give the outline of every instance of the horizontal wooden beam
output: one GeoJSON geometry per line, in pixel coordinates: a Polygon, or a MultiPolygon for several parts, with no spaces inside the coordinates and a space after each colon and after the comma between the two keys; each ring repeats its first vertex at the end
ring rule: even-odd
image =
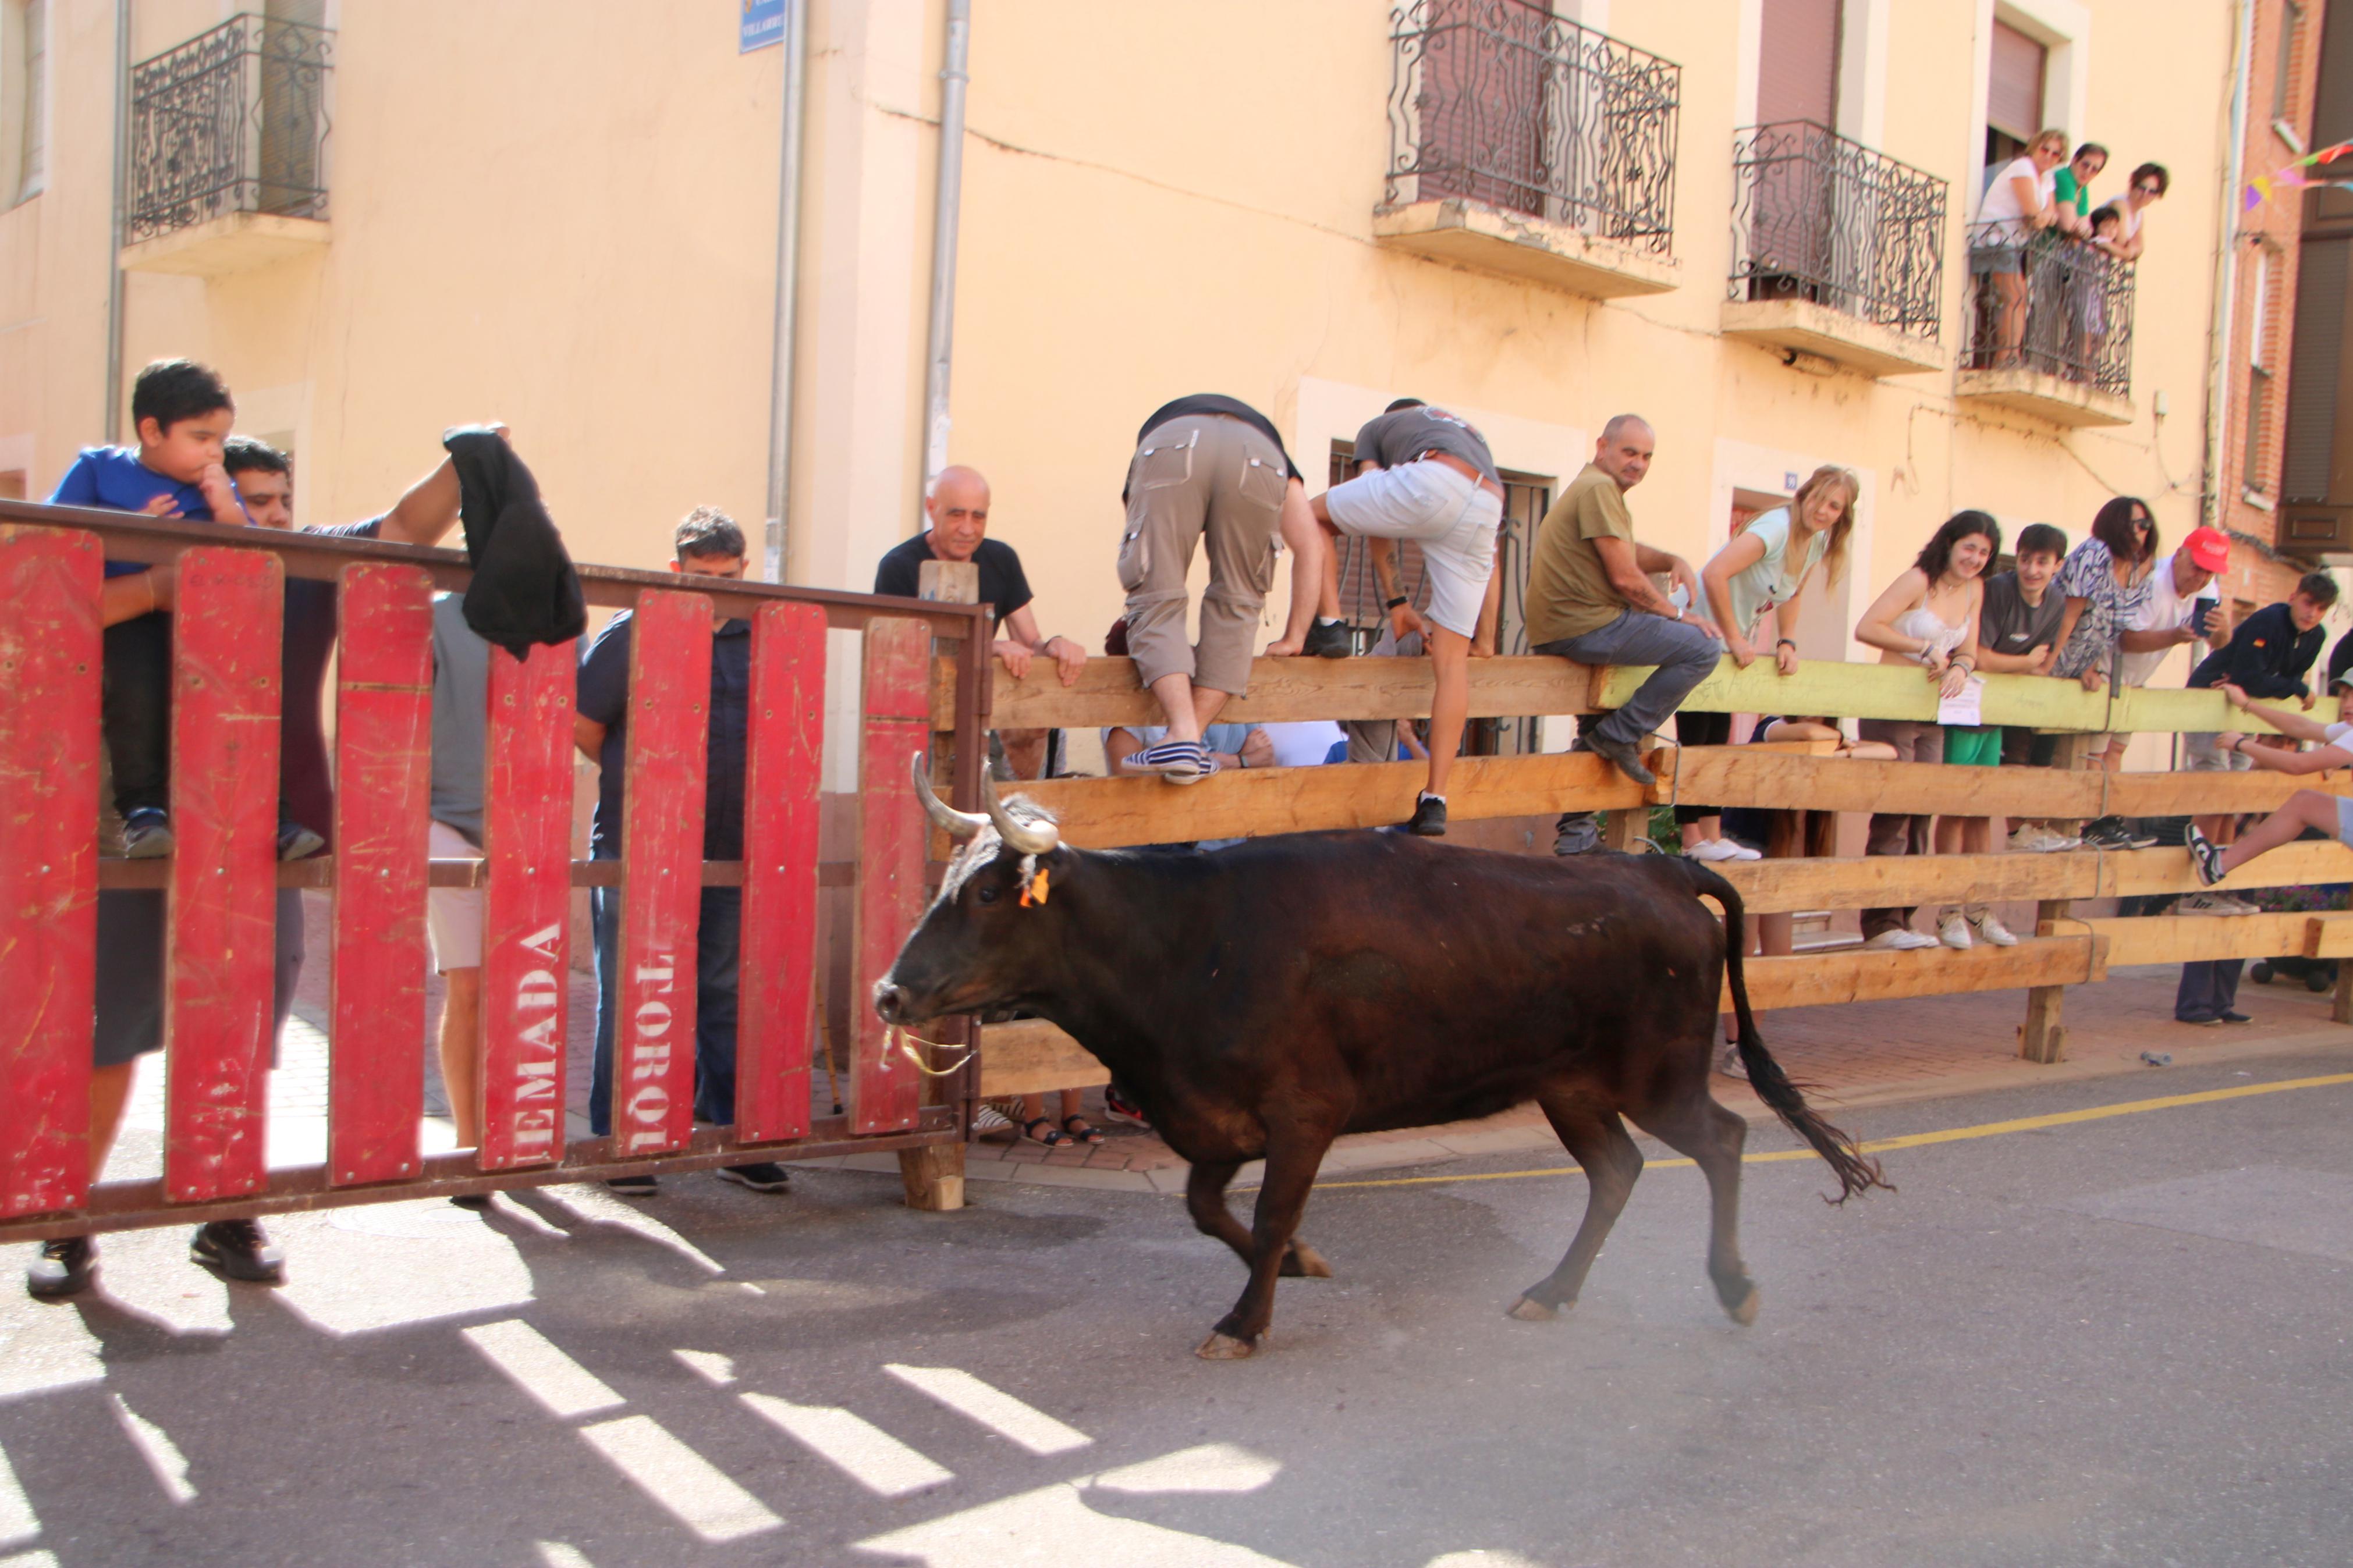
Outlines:
{"type": "MultiPolygon", "coordinates": [[[[2140,851],[1801,858],[1719,864],[1713,868],[1733,883],[1751,913],[1916,906],[1965,901],[1993,902],[2182,894],[2200,889],[2186,848],[2152,848],[2140,851]]],[[[2220,885],[2228,890],[2353,881],[2353,850],[2329,841],[2287,845],[2243,867],[2220,885]]]]}
{"type": "MultiPolygon", "coordinates": [[[[2091,934],[2075,934],[2022,941],[2015,947],[1887,952],[1852,949],[1817,954],[1748,960],[1746,978],[1752,1005],[1760,1010],[2089,982],[2105,978],[2104,944],[2091,934]]],[[[984,1027],[978,1094],[987,1098],[1097,1086],[1110,1081],[1103,1064],[1059,1027],[1041,1019],[984,1027]]],[[[1720,1005],[1730,1008],[1728,988],[1720,1005]]]]}
{"type": "MultiPolygon", "coordinates": [[[[2159,964],[2304,954],[2313,916],[2302,911],[2237,916],[2174,915],[2134,918],[2078,920],[2069,917],[2042,922],[2042,932],[2055,937],[2085,931],[2108,938],[2112,965],[2159,964]]],[[[2332,931],[2328,945],[2335,948],[2344,938],[2332,931]]],[[[2347,942],[2344,951],[2353,953],[2353,942],[2347,942]]]]}

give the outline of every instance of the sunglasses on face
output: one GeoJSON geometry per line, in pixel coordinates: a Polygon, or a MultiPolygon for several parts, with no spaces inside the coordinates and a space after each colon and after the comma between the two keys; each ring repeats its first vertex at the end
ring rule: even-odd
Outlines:
{"type": "Polygon", "coordinates": [[[2137,194],[2148,196],[2158,196],[2160,193],[2160,187],[2151,184],[2143,184],[2135,187],[2137,194]]]}

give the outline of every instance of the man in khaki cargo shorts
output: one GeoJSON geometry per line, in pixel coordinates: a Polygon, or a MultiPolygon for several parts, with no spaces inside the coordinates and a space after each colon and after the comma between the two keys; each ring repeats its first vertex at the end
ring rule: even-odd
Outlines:
{"type": "Polygon", "coordinates": [[[1268,653],[1344,657],[1349,646],[1345,627],[1313,624],[1324,545],[1307,507],[1303,485],[1273,426],[1262,414],[1232,397],[1200,394],[1166,404],[1144,423],[1124,494],[1127,519],[1117,562],[1126,597],[1128,646],[1143,683],[1155,694],[1167,720],[1166,738],[1126,759],[1129,771],[1157,773],[1170,783],[1192,784],[1218,770],[1201,734],[1229,699],[1246,690],[1259,615],[1270,589],[1279,542],[1290,542],[1295,552],[1290,626],[1268,653]],[[1202,600],[1198,647],[1187,642],[1187,573],[1196,544],[1206,540],[1210,580],[1202,600]]]}

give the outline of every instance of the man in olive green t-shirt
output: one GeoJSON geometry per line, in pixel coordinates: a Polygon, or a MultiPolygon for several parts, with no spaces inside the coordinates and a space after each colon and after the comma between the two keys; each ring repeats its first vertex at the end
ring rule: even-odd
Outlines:
{"type": "MultiPolygon", "coordinates": [[[[1531,557],[1525,616],[1533,652],[1595,665],[1656,665],[1656,669],[1622,706],[1592,723],[1581,719],[1576,748],[1606,756],[1629,777],[1646,785],[1656,778],[1641,759],[1641,743],[1716,666],[1722,634],[1686,605],[1701,604],[1698,581],[1688,561],[1635,542],[1625,495],[1648,471],[1655,444],[1652,429],[1637,415],[1617,415],[1604,427],[1592,461],[1565,490],[1540,523],[1531,557]],[[1671,601],[1649,579],[1651,573],[1670,573],[1684,592],[1686,605],[1671,601]]],[[[1557,826],[1556,855],[1585,854],[1599,847],[1592,813],[1564,814],[1557,826]]]]}

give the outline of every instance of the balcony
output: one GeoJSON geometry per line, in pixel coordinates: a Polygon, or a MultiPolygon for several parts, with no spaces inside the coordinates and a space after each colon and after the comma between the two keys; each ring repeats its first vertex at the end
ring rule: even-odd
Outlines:
{"type": "Polygon", "coordinates": [[[1373,230],[1380,245],[1480,270],[1533,280],[1598,299],[1654,293],[1675,288],[1681,271],[1671,252],[1681,68],[1565,19],[1527,0],[1414,0],[1394,13],[1389,170],[1373,230]]]}
{"type": "Polygon", "coordinates": [[[332,32],[254,15],[241,15],[187,43],[132,67],[121,265],[127,269],[211,277],[248,270],[322,247],[327,239],[326,144],[329,129],[326,100],[332,67],[332,32]]]}
{"type": "Polygon", "coordinates": [[[1938,338],[1947,184],[1810,122],[1791,121],[1746,129],[1736,133],[1732,269],[1721,327],[1726,336],[1821,357],[1875,378],[1942,369],[1946,359],[1938,338]]]}
{"type": "Polygon", "coordinates": [[[2066,426],[2126,426],[2134,418],[2129,383],[2134,308],[2134,265],[2050,230],[2019,240],[2000,223],[1974,226],[1969,235],[1968,340],[1956,387],[1957,396],[2021,412],[2066,426]]]}

